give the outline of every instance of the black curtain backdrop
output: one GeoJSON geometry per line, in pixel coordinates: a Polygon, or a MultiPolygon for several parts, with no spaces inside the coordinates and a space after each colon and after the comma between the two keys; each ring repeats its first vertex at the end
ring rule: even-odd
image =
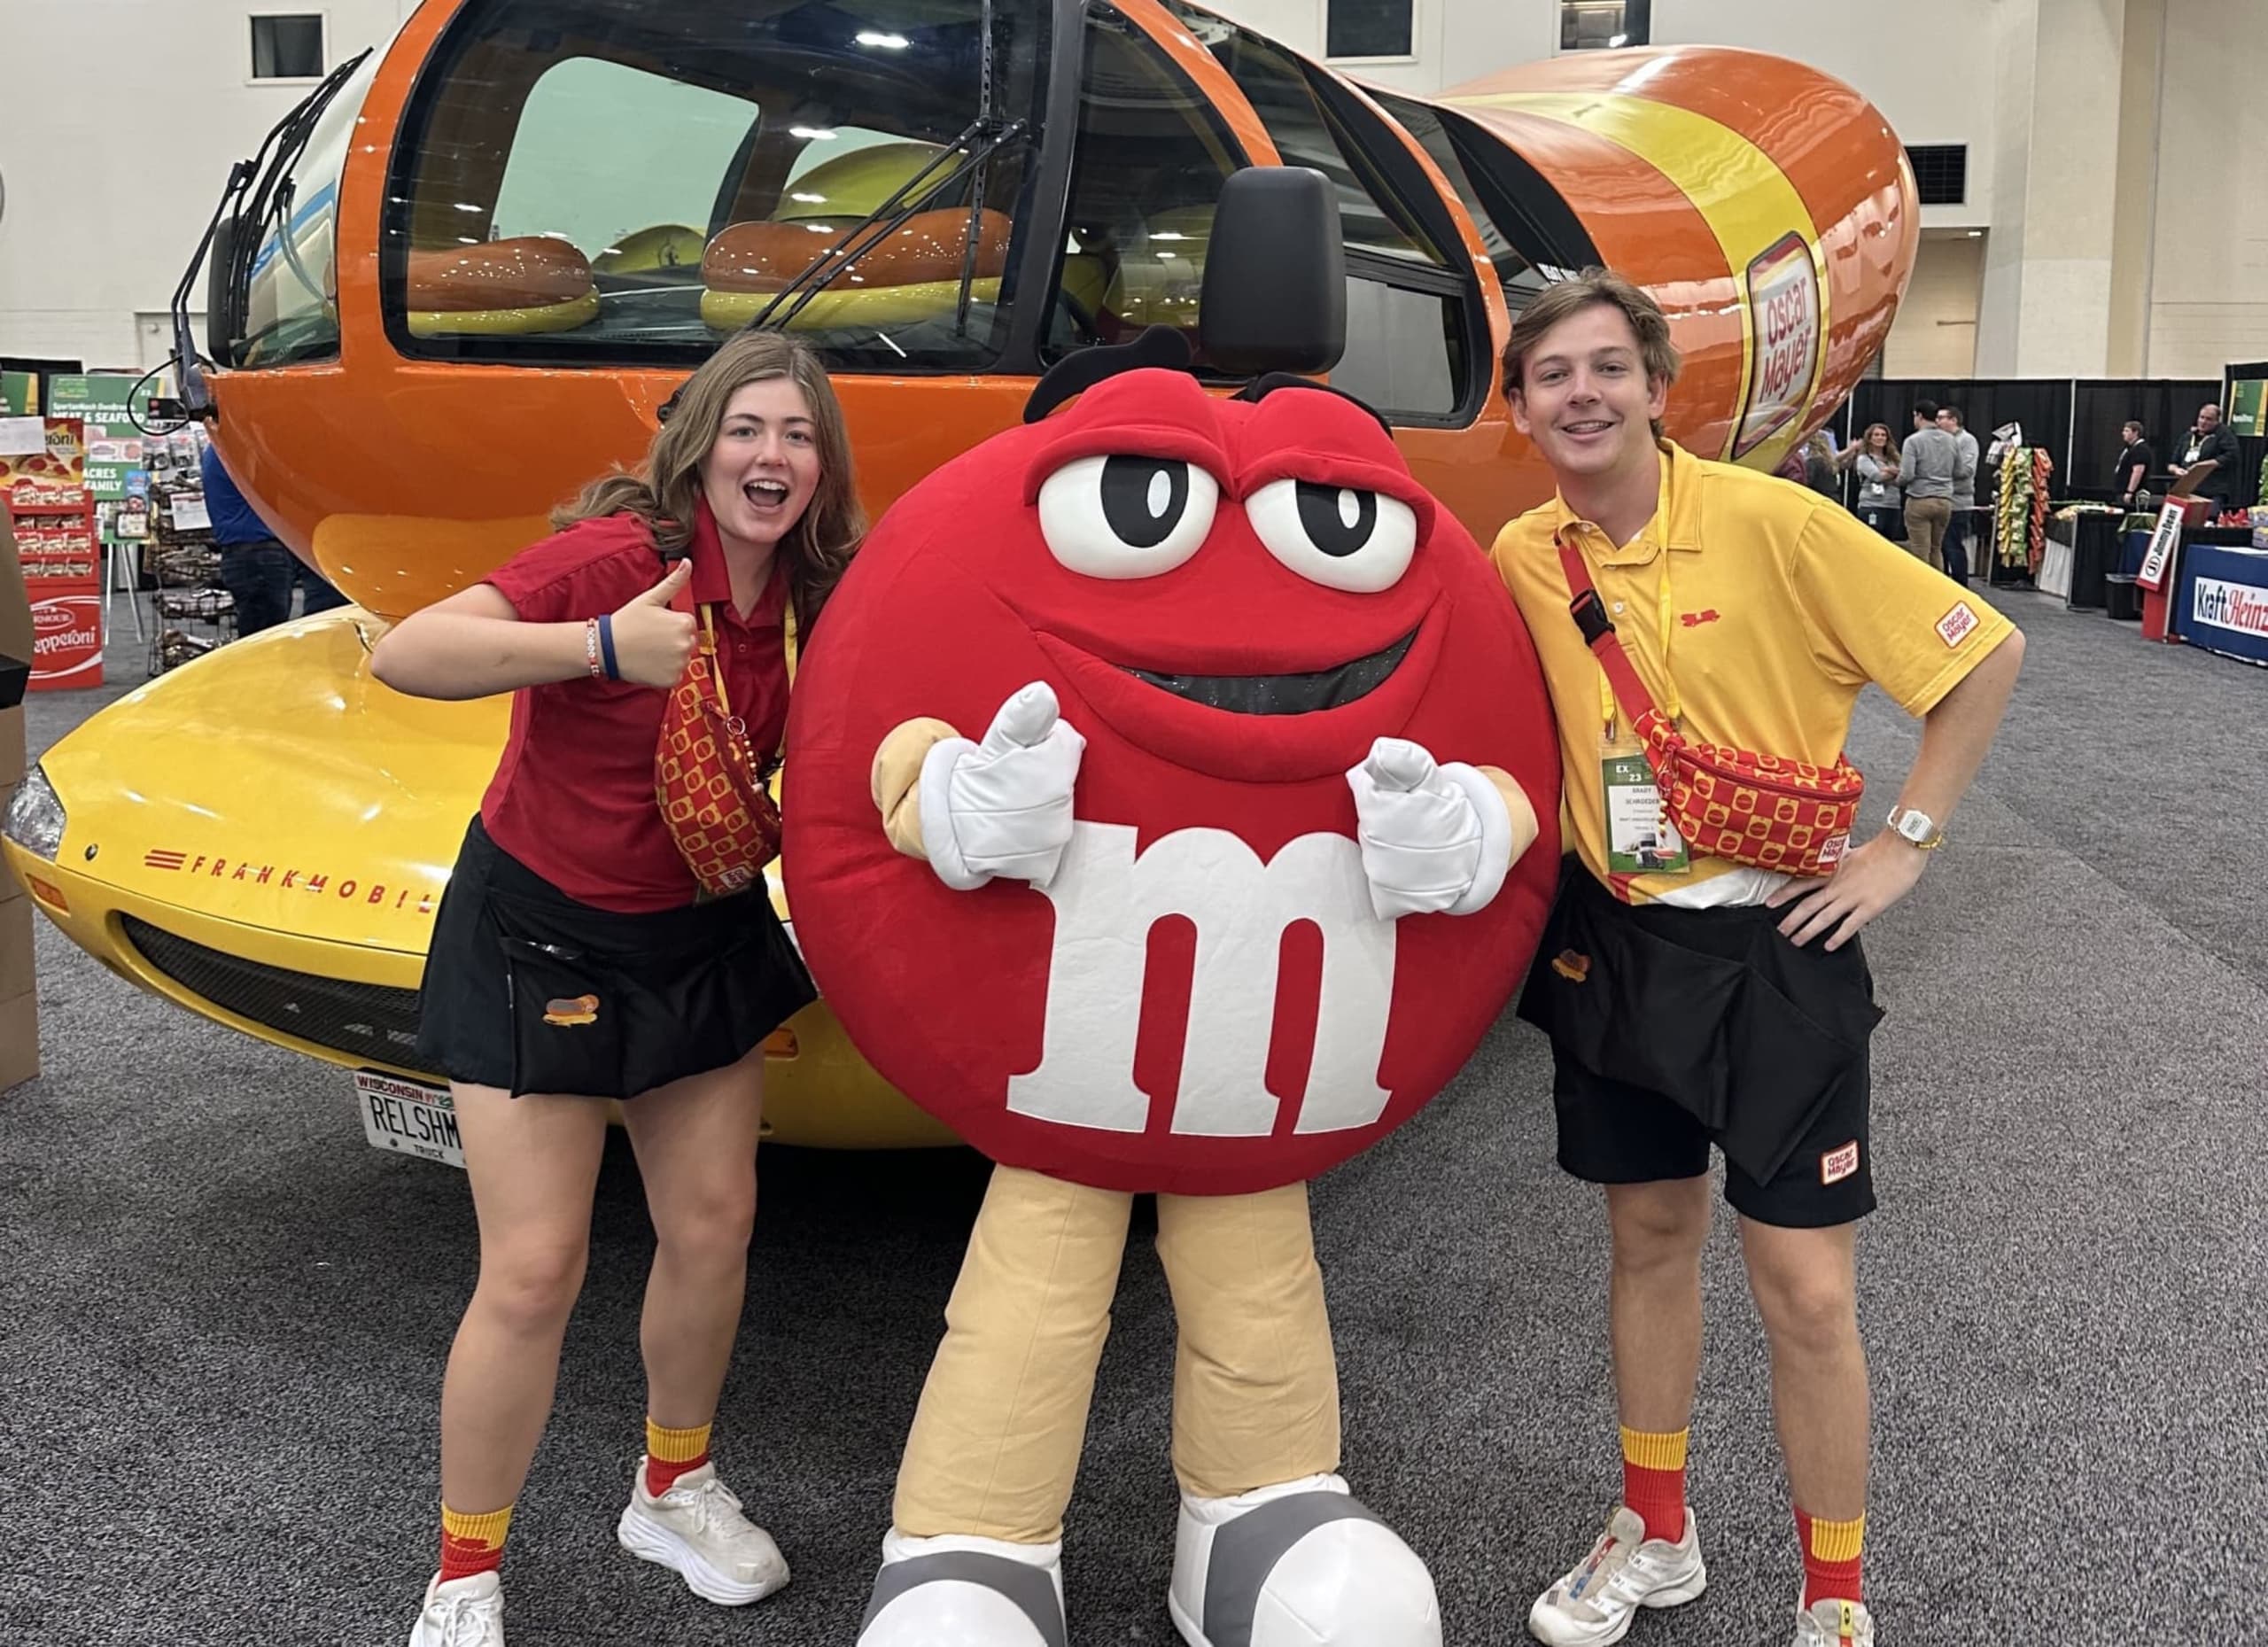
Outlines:
{"type": "Polygon", "coordinates": [[[2211,380],[2101,380],[2077,384],[2069,493],[2059,485],[2057,496],[2083,495],[2089,488],[2108,495],[2117,459],[2122,447],[2121,426],[2130,417],[2140,420],[2157,461],[2155,473],[2163,474],[2176,454],[2175,445],[2185,439],[2201,406],[2222,400],[2220,383],[2211,380]]]}
{"type": "MultiPolygon", "coordinates": [[[[2200,407],[2210,401],[2225,402],[2225,385],[2209,380],[2075,380],[2064,379],[1956,380],[1868,379],[1858,384],[1837,423],[1837,440],[1856,439],[1873,422],[1884,422],[1899,442],[1913,430],[1913,405],[1924,399],[1961,408],[1966,430],[1988,447],[1994,429],[2011,422],[2022,423],[2026,444],[2047,448],[2055,464],[2051,490],[2055,499],[2108,498],[2124,422],[2132,416],[2143,422],[2163,473],[2175,440],[2185,438],[2200,407]]],[[[2266,441],[2247,440],[2246,470],[2238,495],[2249,499],[2266,441]]],[[[2268,366],[2232,368],[2230,377],[2268,374],[2268,366]]]]}

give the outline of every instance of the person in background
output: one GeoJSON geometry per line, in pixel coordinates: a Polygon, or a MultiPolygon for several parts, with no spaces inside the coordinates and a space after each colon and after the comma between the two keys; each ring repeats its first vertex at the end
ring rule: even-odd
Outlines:
{"type": "Polygon", "coordinates": [[[1860,482],[1857,512],[1867,524],[1884,537],[1896,540],[1899,533],[1893,529],[1902,514],[1902,492],[1899,483],[1899,452],[1887,425],[1878,422],[1869,425],[1858,442],[1845,451],[1846,468],[1855,471],[1860,482]]]}
{"type": "Polygon", "coordinates": [[[1951,513],[1960,454],[1951,436],[1937,425],[1937,403],[1925,399],[1915,403],[1913,412],[1913,431],[1902,446],[1899,465],[1905,498],[1904,518],[1909,552],[1936,570],[1946,570],[1942,548],[1951,513]]]}
{"type": "Polygon", "coordinates": [[[2217,516],[2234,508],[2240,486],[2238,443],[2233,431],[2225,425],[2220,407],[2209,403],[2202,408],[2175,468],[2177,474],[2185,474],[2200,463],[2210,462],[2216,466],[2194,490],[2194,494],[2212,500],[2217,516]]]}
{"type": "Polygon", "coordinates": [[[1975,438],[1965,431],[1961,409],[1945,405],[1938,409],[1936,419],[1938,428],[1953,438],[1957,451],[1951,508],[1943,548],[1946,571],[1957,582],[1966,586],[1969,581],[1968,540],[1974,518],[1976,478],[1980,448],[1975,438]]]}
{"type": "Polygon", "coordinates": [[[1839,500],[1842,488],[1832,441],[1824,430],[1813,433],[1801,447],[1805,470],[1804,483],[1813,490],[1839,500]]]}
{"type": "Polygon", "coordinates": [[[614,1099],[635,1154],[656,1242],[640,1325],[646,1382],[645,1443],[616,1533],[630,1553],[675,1570],[704,1600],[744,1605],[788,1582],[787,1563],[710,1463],[711,1432],[745,1295],[767,1036],[814,997],[812,984],[751,862],[765,843],[733,823],[685,840],[657,801],[657,749],[666,726],[687,737],[678,688],[716,680],[753,764],[781,748],[798,635],[810,633],[863,532],[842,411],[818,358],[783,333],[744,330],[718,349],[674,395],[639,472],[602,476],[553,519],[559,530],[467,589],[402,619],[372,649],[371,672],[392,689],[442,701],[512,694],[511,731],[497,772],[468,830],[437,915],[420,992],[419,1065],[449,1076],[478,1231],[479,1278],[451,1349],[440,1401],[440,1568],[426,1591],[409,1647],[504,1647],[500,1566],[510,1519],[551,1410],[565,1332],[586,1267],[593,1201],[614,1099]],[[737,855],[731,876],[715,874],[719,835],[737,855]]]}
{"type": "MultiPolygon", "coordinates": [[[[1775,1414],[1800,1543],[1802,1586],[1792,1647],[1872,1647],[1876,1630],[1861,1590],[1870,1418],[1867,1367],[1856,1311],[1856,1224],[1875,1207],[1867,1038],[1878,1015],[1859,934],[1913,890],[1992,742],[2015,685],[2023,642],[2007,618],[1915,565],[1838,507],[1738,467],[1695,458],[1660,435],[1679,358],[1656,300],[1621,277],[1594,269],[1534,297],[1511,327],[1503,372],[1514,423],[1553,470],[1556,496],[1503,529],[1492,555],[1534,637],[1562,742],[1569,861],[1520,1013],[1552,1036],[1558,1159],[1565,1171],[1603,1186],[1612,1275],[1593,1317],[1609,1340],[1620,1425],[1621,1496],[1591,1550],[1534,1602],[1528,1631],[1553,1647],[1603,1647],[1623,1637],[1640,1612],[1694,1600],[1708,1581],[1684,1474],[1703,1337],[1702,1256],[1712,1230],[1712,1131],[1690,1107],[1705,1089],[1800,1118],[1783,1165],[1762,1179],[1728,1161],[1723,1178],[1770,1356],[1775,1414]],[[1922,723],[1919,750],[1882,831],[1843,855],[1829,878],[1801,879],[1677,848],[1673,863],[1645,864],[1661,841],[1654,809],[1609,803],[1616,789],[1640,789],[1618,750],[1637,750],[1570,604],[1577,575],[1589,582],[1645,690],[1696,739],[1828,766],[1845,748],[1857,696],[1870,681],[1922,723]],[[1832,1058],[1797,1055],[1804,1037],[1840,1049],[1832,1058]]],[[[1691,1643],[1728,1638],[1720,1619],[1683,1633],[1691,1643]]],[[[1674,1626],[1645,1626],[1649,1643],[1679,1639],[1674,1626]]]]}
{"type": "Polygon", "coordinates": [[[2130,509],[2147,505],[2146,484],[2156,461],[2142,424],[2137,420],[2129,419],[2122,427],[2123,449],[2115,463],[2111,485],[2115,501],[2130,509]]]}
{"type": "Polygon", "coordinates": [[[232,598],[238,636],[253,634],[290,619],[297,556],[281,542],[272,527],[259,516],[229,476],[215,445],[205,442],[200,458],[202,489],[214,542],[220,549],[219,580],[232,598]]]}

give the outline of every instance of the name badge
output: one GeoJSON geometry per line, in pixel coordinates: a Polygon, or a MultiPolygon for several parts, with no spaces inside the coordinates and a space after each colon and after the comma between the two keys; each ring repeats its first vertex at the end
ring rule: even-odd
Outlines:
{"type": "Polygon", "coordinates": [[[1633,739],[1609,737],[1601,742],[1601,773],[1608,843],[1608,867],[1611,874],[1684,874],[1690,869],[1687,846],[1671,820],[1643,747],[1633,739]]]}

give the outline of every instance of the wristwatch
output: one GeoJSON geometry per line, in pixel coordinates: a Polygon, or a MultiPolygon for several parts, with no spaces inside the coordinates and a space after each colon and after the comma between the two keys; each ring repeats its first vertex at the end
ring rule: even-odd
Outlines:
{"type": "Polygon", "coordinates": [[[1902,839],[1923,851],[1934,851],[1944,843],[1944,834],[1938,825],[1926,814],[1911,808],[1894,807],[1887,819],[1889,827],[1902,839]]]}

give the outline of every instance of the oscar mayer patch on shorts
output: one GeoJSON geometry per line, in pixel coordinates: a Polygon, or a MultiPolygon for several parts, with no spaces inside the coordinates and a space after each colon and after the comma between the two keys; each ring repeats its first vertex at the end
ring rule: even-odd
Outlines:
{"type": "Polygon", "coordinates": [[[1821,1178],[1823,1185],[1831,1185],[1854,1175],[1858,1170],[1860,1160],[1860,1145],[1855,1139],[1838,1148],[1823,1154],[1821,1157],[1821,1178]]]}

